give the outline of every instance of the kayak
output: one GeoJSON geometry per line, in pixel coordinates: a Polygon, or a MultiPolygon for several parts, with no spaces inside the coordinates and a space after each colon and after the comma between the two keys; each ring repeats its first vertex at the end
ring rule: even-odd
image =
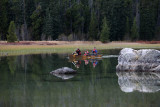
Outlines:
{"type": "Polygon", "coordinates": [[[102,54],[98,54],[96,55],[69,55],[69,59],[72,60],[82,60],[95,59],[101,59],[102,58],[102,54]]]}

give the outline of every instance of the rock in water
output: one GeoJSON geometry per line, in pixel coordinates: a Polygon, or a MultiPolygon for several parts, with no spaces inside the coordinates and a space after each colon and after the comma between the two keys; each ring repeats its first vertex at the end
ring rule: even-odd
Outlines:
{"type": "Polygon", "coordinates": [[[160,51],[153,49],[146,49],[136,50],[129,48],[125,48],[121,50],[120,55],[118,58],[118,65],[116,67],[117,71],[160,71],[160,51]]]}
{"type": "Polygon", "coordinates": [[[124,92],[128,93],[129,92],[137,91],[141,92],[152,93],[156,92],[160,90],[160,72],[116,72],[116,73],[118,77],[118,83],[120,87],[120,89],[124,92]]]}
{"type": "Polygon", "coordinates": [[[76,70],[74,70],[71,68],[65,67],[61,67],[63,68],[60,68],[49,73],[52,74],[75,74],[76,72],[76,70]]]}
{"type": "Polygon", "coordinates": [[[54,74],[56,73],[52,74],[53,75],[64,80],[70,79],[74,77],[76,75],[70,74],[54,74]]]}

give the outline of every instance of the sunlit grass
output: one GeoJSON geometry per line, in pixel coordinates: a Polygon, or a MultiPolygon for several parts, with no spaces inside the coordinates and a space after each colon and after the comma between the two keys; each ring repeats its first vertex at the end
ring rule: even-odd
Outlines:
{"type": "Polygon", "coordinates": [[[109,43],[107,44],[76,44],[78,45],[74,44],[54,45],[0,45],[0,56],[17,55],[31,54],[48,53],[71,53],[77,49],[75,48],[80,48],[82,51],[94,49],[92,48],[95,47],[99,50],[108,49],[114,49],[131,48],[139,49],[142,48],[154,48],[158,49],[160,48],[160,44],[146,44],[130,43],[109,43]]]}

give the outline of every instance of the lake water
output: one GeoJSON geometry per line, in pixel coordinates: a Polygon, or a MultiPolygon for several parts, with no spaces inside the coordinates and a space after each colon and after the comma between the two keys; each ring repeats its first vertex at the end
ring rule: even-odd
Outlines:
{"type": "Polygon", "coordinates": [[[1,57],[0,58],[0,107],[136,107],[160,107],[160,90],[160,82],[159,78],[152,76],[153,75],[159,76],[159,73],[154,74],[146,73],[131,73],[123,72],[117,73],[116,70],[117,61],[117,57],[108,57],[107,55],[119,55],[119,50],[105,50],[100,52],[106,56],[102,59],[97,60],[81,61],[76,61],[72,62],[67,58],[68,54],[51,54],[29,55],[1,57]],[[50,74],[50,72],[57,69],[62,67],[69,67],[78,71],[78,73],[74,75],[58,75],[58,77],[50,74]],[[140,79],[143,75],[145,78],[140,79]],[[130,75],[131,77],[126,78],[130,75]],[[136,79],[138,75],[138,80],[136,79]]]}

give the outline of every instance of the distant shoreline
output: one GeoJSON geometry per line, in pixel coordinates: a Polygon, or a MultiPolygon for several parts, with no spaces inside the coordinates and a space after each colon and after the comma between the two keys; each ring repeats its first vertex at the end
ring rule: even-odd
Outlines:
{"type": "Polygon", "coordinates": [[[82,52],[86,50],[92,50],[94,46],[95,47],[99,50],[114,49],[131,48],[139,49],[143,48],[160,49],[160,42],[158,41],[154,41],[146,42],[142,41],[134,42],[116,41],[107,43],[102,43],[99,41],[23,41],[12,43],[8,43],[5,41],[0,41],[0,56],[4,56],[21,55],[32,54],[49,53],[62,53],[60,54],[66,53],[70,54],[71,53],[77,48],[80,48],[82,52]]]}
{"type": "MultiPolygon", "coordinates": [[[[61,45],[68,44],[66,45],[72,44],[70,45],[74,44],[78,45],[87,44],[87,45],[96,44],[100,45],[101,44],[109,44],[107,43],[103,43],[99,41],[20,41],[12,43],[8,43],[7,41],[0,41],[0,45],[61,45]]],[[[111,43],[122,43],[129,44],[127,43],[132,44],[138,44],[136,43],[145,44],[160,44],[160,41],[138,41],[134,42],[128,41],[114,41],[112,42],[108,42],[111,43]]]]}

